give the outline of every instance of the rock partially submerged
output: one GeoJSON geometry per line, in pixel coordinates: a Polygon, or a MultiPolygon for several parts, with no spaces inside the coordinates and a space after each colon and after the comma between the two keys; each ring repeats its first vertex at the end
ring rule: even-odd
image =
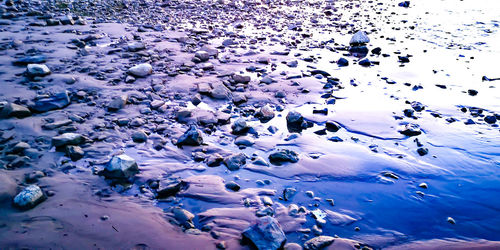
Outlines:
{"type": "Polygon", "coordinates": [[[31,115],[31,112],[27,107],[23,106],[13,103],[4,102],[0,102],[0,118],[10,118],[14,117],[19,118],[23,118],[27,117],[31,115]]]}
{"type": "Polygon", "coordinates": [[[134,159],[129,156],[125,154],[121,154],[113,157],[107,164],[106,166],[99,174],[109,179],[121,179],[125,180],[135,176],[139,171],[138,165],[134,159]]]}
{"type": "Polygon", "coordinates": [[[203,142],[202,133],[201,131],[197,129],[196,125],[191,125],[189,129],[177,140],[177,146],[185,146],[183,145],[190,146],[200,146],[203,142]]]}
{"type": "Polygon", "coordinates": [[[15,206],[21,209],[25,210],[30,209],[36,206],[42,202],[46,199],[46,197],[42,190],[39,186],[35,185],[31,185],[27,187],[17,195],[14,198],[13,202],[15,206]]]}
{"type": "Polygon", "coordinates": [[[246,157],[244,153],[238,153],[240,154],[235,154],[225,158],[224,161],[224,163],[229,170],[234,171],[239,169],[245,165],[246,163],[246,157]]]}
{"type": "Polygon", "coordinates": [[[350,41],[350,45],[353,46],[358,46],[363,45],[370,42],[370,40],[366,33],[363,31],[357,31],[352,37],[350,41]]]}
{"type": "Polygon", "coordinates": [[[283,246],[286,241],[286,237],[284,232],[277,220],[269,216],[265,216],[259,218],[256,224],[253,225],[247,229],[243,233],[243,237],[250,240],[253,245],[260,250],[272,250],[279,249],[283,246]]]}
{"type": "Polygon", "coordinates": [[[36,112],[45,112],[58,109],[62,109],[70,104],[70,100],[68,91],[65,91],[60,93],[53,95],[49,97],[41,98],[35,101],[33,105],[30,106],[31,109],[36,112]]]}
{"type": "Polygon", "coordinates": [[[269,158],[270,162],[276,165],[281,165],[281,164],[286,162],[295,163],[299,161],[298,154],[295,152],[291,150],[285,149],[281,149],[269,155],[269,158]]]}

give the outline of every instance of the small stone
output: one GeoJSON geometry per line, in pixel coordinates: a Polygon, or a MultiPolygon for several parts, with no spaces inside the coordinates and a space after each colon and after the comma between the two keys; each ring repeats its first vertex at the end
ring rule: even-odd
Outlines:
{"type": "Polygon", "coordinates": [[[209,60],[210,58],[210,54],[207,52],[202,50],[195,52],[195,57],[201,61],[201,62],[205,62],[209,60]]]}
{"type": "Polygon", "coordinates": [[[287,114],[286,118],[287,122],[287,126],[292,127],[300,127],[302,124],[304,120],[303,116],[299,113],[295,111],[291,111],[287,114]]]}
{"type": "Polygon", "coordinates": [[[125,107],[126,104],[128,100],[128,96],[126,95],[121,95],[123,96],[116,97],[115,96],[109,104],[108,103],[107,109],[110,111],[115,112],[125,107]]]}
{"type": "Polygon", "coordinates": [[[416,136],[421,134],[422,132],[419,126],[420,125],[410,123],[405,125],[398,131],[402,134],[408,136],[416,136]]]}
{"type": "Polygon", "coordinates": [[[426,148],[418,148],[417,151],[417,153],[421,156],[427,155],[429,150],[426,148]]]}
{"type": "Polygon", "coordinates": [[[174,207],[172,210],[174,217],[180,225],[185,227],[188,228],[194,228],[194,226],[192,220],[193,220],[195,216],[190,212],[184,209],[178,207],[174,207]]]}
{"type": "Polygon", "coordinates": [[[275,250],[279,249],[283,246],[286,241],[286,236],[278,222],[273,218],[269,216],[260,217],[257,221],[257,223],[247,229],[243,233],[243,237],[249,239],[257,249],[264,250],[275,250]]]}
{"type": "Polygon", "coordinates": [[[235,182],[233,181],[231,181],[225,184],[225,186],[226,188],[236,192],[240,190],[240,185],[239,185],[235,182]]]}
{"type": "Polygon", "coordinates": [[[485,122],[489,124],[493,124],[497,122],[497,119],[495,115],[488,115],[490,116],[485,116],[484,119],[485,122]]]}
{"type": "Polygon", "coordinates": [[[314,198],[314,192],[312,191],[307,191],[305,192],[306,196],[307,196],[311,198],[314,198]]]}
{"type": "Polygon", "coordinates": [[[262,203],[266,206],[272,206],[273,204],[273,203],[272,199],[268,196],[262,196],[261,199],[262,203]]]}
{"type": "Polygon", "coordinates": [[[264,123],[269,121],[275,117],[275,114],[273,110],[269,105],[266,105],[262,107],[256,112],[255,117],[259,118],[260,121],[264,123]]]}
{"type": "Polygon", "coordinates": [[[77,161],[82,158],[84,157],[84,152],[81,147],[77,146],[73,146],[71,145],[66,147],[66,152],[67,156],[71,158],[72,161],[77,161]]]}
{"type": "Polygon", "coordinates": [[[447,220],[449,223],[454,225],[455,223],[456,225],[456,221],[451,217],[448,217],[447,220]]]}
{"type": "Polygon", "coordinates": [[[31,112],[27,107],[19,105],[14,103],[3,102],[1,103],[0,104],[0,118],[9,118],[14,117],[19,118],[23,118],[27,117],[31,115],[31,112]]]}
{"type": "Polygon", "coordinates": [[[50,74],[51,72],[49,68],[46,65],[42,64],[28,64],[27,67],[27,71],[28,75],[32,77],[41,76],[45,76],[50,74]]]}
{"type": "Polygon", "coordinates": [[[304,243],[304,249],[307,250],[314,250],[325,249],[335,241],[335,238],[330,236],[319,236],[309,240],[304,243]]]}
{"type": "Polygon", "coordinates": [[[147,136],[145,132],[141,130],[140,130],[132,133],[131,137],[134,142],[138,143],[142,143],[147,141],[147,136]]]}
{"type": "Polygon", "coordinates": [[[144,64],[139,64],[130,68],[128,71],[128,73],[136,77],[145,77],[151,74],[152,74],[152,66],[148,63],[142,63],[144,64]]]}
{"type": "Polygon", "coordinates": [[[113,157],[107,164],[105,168],[99,173],[109,179],[127,179],[132,177],[139,172],[138,166],[135,160],[129,156],[125,154],[121,154],[113,157]]]}
{"type": "Polygon", "coordinates": [[[288,201],[292,199],[295,195],[297,192],[297,190],[293,188],[285,188],[283,191],[283,199],[286,201],[288,201]]]}
{"type": "Polygon", "coordinates": [[[425,183],[421,183],[418,185],[420,188],[427,189],[428,187],[429,186],[425,183]]]}
{"type": "Polygon", "coordinates": [[[245,119],[241,118],[240,118],[236,120],[231,127],[232,129],[232,133],[235,134],[245,134],[250,128],[247,124],[245,119]]]}
{"type": "Polygon", "coordinates": [[[286,149],[282,149],[269,155],[269,158],[270,162],[276,165],[280,165],[285,162],[295,163],[299,161],[298,154],[293,151],[286,149]]]}
{"type": "Polygon", "coordinates": [[[340,58],[337,62],[337,65],[340,67],[345,67],[349,65],[349,61],[348,60],[344,58],[340,58]]]}
{"type": "Polygon", "coordinates": [[[211,89],[210,93],[213,98],[217,99],[226,100],[231,99],[231,95],[232,96],[231,92],[224,84],[220,83],[217,83],[213,84],[213,89],[211,89]]]}
{"type": "Polygon", "coordinates": [[[244,146],[249,147],[253,145],[254,144],[254,140],[250,137],[245,136],[241,136],[241,137],[236,138],[234,144],[238,146],[244,146]]]}
{"type": "Polygon", "coordinates": [[[370,42],[370,40],[366,33],[363,31],[357,31],[352,37],[350,41],[350,45],[355,46],[362,45],[370,42]]]}
{"type": "Polygon", "coordinates": [[[245,165],[246,163],[246,157],[244,153],[237,153],[239,154],[234,154],[224,159],[224,163],[229,170],[234,171],[239,169],[245,165]]]}
{"type": "Polygon", "coordinates": [[[250,76],[246,76],[238,74],[234,74],[232,77],[236,84],[237,83],[241,83],[246,84],[250,82],[251,81],[251,77],[250,76]]]}
{"type": "Polygon", "coordinates": [[[144,50],[146,48],[144,43],[140,42],[132,42],[127,45],[127,50],[131,52],[136,52],[142,50],[144,50]]]}
{"type": "Polygon", "coordinates": [[[78,145],[84,142],[84,138],[82,135],[75,133],[64,133],[64,134],[57,136],[53,137],[52,140],[52,145],[56,147],[60,147],[68,145],[78,145]]]}
{"type": "Polygon", "coordinates": [[[27,187],[16,196],[15,195],[14,201],[14,205],[19,208],[24,210],[33,208],[46,199],[45,195],[39,186],[35,185],[31,185],[27,187]]]}
{"type": "Polygon", "coordinates": [[[69,93],[66,91],[59,93],[52,96],[43,98],[36,100],[32,106],[30,106],[31,109],[36,112],[45,112],[58,109],[61,109],[69,105],[71,101],[69,97],[69,93]]]}
{"type": "Polygon", "coordinates": [[[189,129],[177,140],[177,146],[184,146],[182,145],[191,146],[200,146],[203,142],[202,133],[200,130],[199,131],[195,125],[191,125],[189,129]]]}

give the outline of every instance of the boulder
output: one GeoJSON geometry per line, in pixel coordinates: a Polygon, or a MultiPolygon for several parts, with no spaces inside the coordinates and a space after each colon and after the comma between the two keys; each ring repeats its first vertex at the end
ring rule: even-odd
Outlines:
{"type": "Polygon", "coordinates": [[[245,165],[246,163],[246,157],[244,153],[237,153],[239,154],[234,154],[225,158],[224,161],[224,163],[229,170],[234,171],[239,169],[245,165]]]}
{"type": "Polygon", "coordinates": [[[270,162],[276,165],[280,165],[285,162],[295,163],[299,161],[298,154],[295,152],[291,150],[285,149],[281,149],[269,155],[269,158],[270,162]]]}
{"type": "Polygon", "coordinates": [[[257,223],[253,225],[247,229],[242,233],[243,237],[249,240],[257,249],[262,250],[274,250],[282,248],[286,241],[286,236],[282,229],[277,220],[269,216],[266,216],[258,218],[257,223]]]}

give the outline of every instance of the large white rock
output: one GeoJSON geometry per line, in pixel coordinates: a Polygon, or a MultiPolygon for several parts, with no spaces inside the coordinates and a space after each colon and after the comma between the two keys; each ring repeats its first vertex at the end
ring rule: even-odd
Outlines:
{"type": "Polygon", "coordinates": [[[130,68],[128,71],[128,73],[136,77],[145,77],[151,74],[152,74],[152,66],[148,63],[142,63],[144,64],[139,64],[130,68]]]}
{"type": "Polygon", "coordinates": [[[350,44],[353,45],[358,45],[365,44],[370,42],[370,40],[366,33],[363,31],[357,31],[352,37],[350,41],[350,44]]]}
{"type": "Polygon", "coordinates": [[[16,196],[15,195],[14,201],[14,205],[22,209],[29,209],[34,207],[46,199],[46,198],[41,188],[36,185],[31,185],[27,187],[16,196]]]}
{"type": "Polygon", "coordinates": [[[50,69],[45,65],[43,64],[28,64],[27,67],[27,71],[30,76],[43,76],[47,75],[51,73],[50,69]]]}

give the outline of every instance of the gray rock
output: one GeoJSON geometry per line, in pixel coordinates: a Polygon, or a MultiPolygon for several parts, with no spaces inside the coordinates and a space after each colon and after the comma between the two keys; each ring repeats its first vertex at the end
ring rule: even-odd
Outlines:
{"type": "Polygon", "coordinates": [[[301,126],[304,120],[303,116],[299,113],[295,111],[291,111],[287,114],[286,118],[288,127],[289,126],[293,126],[291,127],[297,126],[301,126]]]}
{"type": "Polygon", "coordinates": [[[69,93],[66,91],[59,93],[49,97],[39,99],[35,101],[33,105],[30,106],[31,109],[36,112],[45,112],[49,111],[63,108],[69,105],[70,103],[69,93]]]}
{"type": "Polygon", "coordinates": [[[18,59],[13,62],[14,65],[21,65],[36,64],[40,64],[45,63],[46,59],[46,57],[41,55],[38,55],[34,56],[29,56],[18,59]]]}
{"type": "Polygon", "coordinates": [[[212,88],[209,83],[199,83],[198,86],[198,92],[201,94],[209,94],[212,90],[212,88]]]}
{"type": "Polygon", "coordinates": [[[309,240],[304,243],[304,249],[307,250],[316,250],[323,249],[327,247],[332,244],[335,240],[335,238],[330,236],[319,236],[309,240]]]}
{"type": "Polygon", "coordinates": [[[173,176],[172,176],[168,178],[160,181],[158,189],[156,190],[157,194],[156,193],[156,198],[160,199],[172,196],[180,192],[184,185],[181,178],[173,176]]]}
{"type": "Polygon", "coordinates": [[[127,45],[127,50],[131,52],[136,52],[142,50],[144,50],[146,48],[144,43],[136,41],[132,42],[127,45]]]}
{"type": "Polygon", "coordinates": [[[254,144],[254,140],[250,137],[245,136],[241,136],[241,137],[236,138],[234,144],[238,146],[245,146],[249,147],[253,145],[254,144]]]}
{"type": "Polygon", "coordinates": [[[138,143],[142,143],[147,141],[147,136],[145,132],[141,130],[140,130],[132,133],[131,137],[134,142],[138,143]]]}
{"type": "Polygon", "coordinates": [[[282,229],[277,220],[269,216],[259,217],[256,224],[251,226],[242,233],[244,238],[249,239],[257,249],[262,250],[274,250],[279,249],[283,246],[286,241],[286,236],[282,229]]]}
{"type": "Polygon", "coordinates": [[[224,161],[224,163],[229,170],[234,171],[239,169],[245,165],[246,163],[246,157],[244,153],[237,153],[239,154],[234,154],[225,158],[224,161]]]}
{"type": "Polygon", "coordinates": [[[28,64],[27,67],[27,71],[28,75],[33,77],[38,76],[45,76],[50,74],[51,72],[49,68],[46,65],[42,64],[28,64]]]}
{"type": "Polygon", "coordinates": [[[138,165],[134,159],[127,155],[123,154],[113,157],[107,164],[105,168],[99,174],[104,176],[110,179],[128,179],[136,175],[139,171],[138,165]]]}
{"type": "Polygon", "coordinates": [[[269,158],[270,162],[276,165],[280,165],[285,162],[295,163],[299,161],[298,155],[294,151],[286,149],[281,149],[269,155],[269,158]]]}
{"type": "Polygon", "coordinates": [[[203,142],[202,133],[200,130],[199,131],[195,125],[191,125],[189,129],[177,140],[177,146],[184,146],[182,145],[191,146],[200,146],[203,142]]]}
{"type": "Polygon", "coordinates": [[[126,104],[128,100],[128,96],[126,95],[121,95],[123,96],[114,97],[107,107],[108,111],[115,112],[125,107],[126,104]]]}
{"type": "Polygon", "coordinates": [[[84,157],[84,152],[81,147],[77,146],[67,146],[66,149],[66,153],[68,157],[70,157],[72,161],[77,161],[82,158],[84,157]]]}
{"type": "Polygon", "coordinates": [[[178,223],[186,228],[194,228],[194,226],[192,220],[193,220],[195,216],[190,212],[184,209],[178,207],[174,207],[172,210],[174,217],[178,223]]]}
{"type": "Polygon", "coordinates": [[[275,114],[273,110],[269,105],[265,105],[259,109],[255,115],[261,122],[266,122],[274,118],[275,116],[275,114]]]}
{"type": "Polygon", "coordinates": [[[14,103],[2,102],[0,104],[0,118],[9,118],[14,117],[19,118],[23,118],[27,117],[31,115],[31,111],[26,107],[14,103]]]}
{"type": "Polygon", "coordinates": [[[152,66],[148,63],[143,63],[132,67],[128,70],[128,73],[136,77],[145,77],[151,74],[152,74],[152,66]]]}
{"type": "Polygon", "coordinates": [[[210,58],[210,54],[206,51],[200,50],[195,53],[195,57],[199,59],[201,62],[205,62],[209,60],[210,58]]]}
{"type": "Polygon", "coordinates": [[[233,181],[231,181],[225,184],[225,186],[226,188],[236,192],[240,190],[241,186],[240,188],[240,185],[233,181]]]}
{"type": "Polygon", "coordinates": [[[231,99],[231,92],[224,84],[220,83],[215,83],[214,85],[213,83],[213,88],[210,92],[211,96],[216,99],[226,100],[231,99]]]}
{"type": "Polygon", "coordinates": [[[283,199],[286,201],[288,201],[292,199],[295,195],[297,192],[297,190],[293,188],[285,188],[283,191],[283,199]]]}
{"type": "Polygon", "coordinates": [[[64,133],[64,134],[57,136],[53,137],[52,140],[52,145],[56,147],[60,147],[68,145],[78,145],[84,142],[84,138],[82,135],[75,133],[64,133]]]}
{"type": "Polygon", "coordinates": [[[370,42],[370,40],[366,33],[363,31],[357,31],[352,37],[350,41],[350,44],[354,46],[361,45],[365,44],[370,42]]]}
{"type": "Polygon", "coordinates": [[[250,128],[246,122],[246,120],[242,118],[240,118],[236,120],[231,127],[232,129],[232,133],[235,134],[245,134],[250,128]]]}
{"type": "Polygon", "coordinates": [[[399,134],[400,133],[407,136],[416,136],[421,134],[422,132],[419,126],[420,125],[410,123],[409,124],[403,125],[403,127],[399,130],[399,134]]]}
{"type": "Polygon", "coordinates": [[[31,185],[27,187],[17,195],[15,196],[13,201],[15,206],[19,208],[24,210],[26,209],[30,209],[36,206],[40,203],[44,201],[46,197],[41,188],[36,185],[31,185]]]}
{"type": "Polygon", "coordinates": [[[251,77],[250,76],[246,76],[238,74],[234,74],[232,77],[236,84],[237,83],[241,83],[246,84],[250,82],[251,81],[251,77]]]}
{"type": "Polygon", "coordinates": [[[71,15],[67,15],[60,18],[60,20],[61,24],[66,25],[74,25],[75,23],[75,22],[72,16],[71,15]]]}

